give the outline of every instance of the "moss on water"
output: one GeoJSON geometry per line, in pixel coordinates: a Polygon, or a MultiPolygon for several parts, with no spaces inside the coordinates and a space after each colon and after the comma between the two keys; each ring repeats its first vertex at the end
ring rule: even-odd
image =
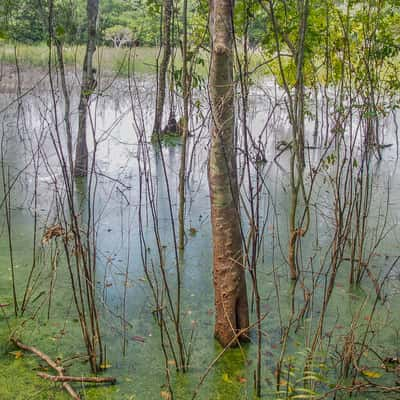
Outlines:
{"type": "MultiPolygon", "coordinates": [[[[166,390],[165,363],[160,344],[159,329],[153,315],[155,307],[143,270],[137,229],[138,177],[132,147],[127,153],[128,168],[117,166],[118,173],[111,169],[110,176],[118,176],[124,184],[122,193],[107,179],[97,175],[96,185],[95,212],[100,213],[96,227],[98,252],[96,286],[103,341],[110,367],[103,374],[117,377],[117,386],[100,386],[73,384],[86,400],[108,399],[113,400],[158,400],[166,390]],[[126,337],[126,355],[122,354],[124,333],[126,337]]],[[[10,265],[6,230],[0,231],[0,302],[10,306],[2,308],[8,319],[0,312],[0,400],[16,399],[57,400],[70,399],[58,384],[48,383],[35,375],[42,362],[26,352],[22,357],[16,357],[16,348],[9,343],[8,322],[24,343],[35,346],[55,359],[59,357],[66,361],[73,356],[85,354],[80,325],[77,319],[67,270],[61,247],[49,320],[47,316],[49,284],[53,275],[51,260],[56,245],[55,240],[45,246],[38,245],[36,279],[37,283],[25,316],[17,319],[13,317],[10,265]]],[[[209,200],[205,182],[207,138],[200,143],[192,164],[188,192],[188,225],[196,229],[196,235],[188,235],[185,253],[181,261],[182,301],[181,315],[185,337],[189,337],[192,325],[195,329],[190,367],[188,374],[178,374],[169,360],[175,400],[189,400],[208,365],[219,355],[222,349],[213,339],[214,308],[212,284],[212,261],[209,216],[209,200]]],[[[363,290],[348,288],[349,263],[342,262],[325,321],[321,350],[316,356],[313,369],[327,379],[316,390],[323,393],[329,390],[329,384],[336,384],[340,354],[346,337],[350,332],[353,319],[358,318],[354,332],[361,339],[369,326],[368,342],[382,357],[396,356],[399,348],[399,295],[398,280],[394,279],[385,288],[388,298],[385,304],[378,303],[374,319],[369,321],[375,297],[373,285],[366,279],[363,283],[363,290]]],[[[286,263],[276,247],[274,257],[272,251],[278,232],[281,249],[286,249],[287,226],[285,218],[288,202],[287,193],[272,190],[276,213],[268,223],[258,266],[260,292],[262,296],[261,312],[267,316],[262,322],[262,391],[265,399],[276,399],[275,370],[282,347],[281,338],[290,316],[294,302],[296,316],[304,304],[304,294],[299,286],[293,304],[286,263]],[[279,227],[274,221],[279,214],[279,227]]],[[[199,392],[198,400],[252,400],[257,346],[257,337],[254,329],[251,333],[252,342],[240,348],[227,351],[212,368],[199,392]]],[[[21,302],[32,261],[32,236],[31,193],[20,193],[28,184],[16,186],[13,194],[12,231],[18,301],[21,302]]],[[[150,147],[154,188],[157,192],[158,220],[166,273],[174,296],[176,278],[174,252],[171,235],[171,211],[168,206],[164,172],[161,166],[160,151],[150,147]]],[[[324,277],[315,275],[316,283],[313,304],[296,333],[292,331],[288,340],[284,364],[296,366],[295,377],[300,379],[323,299],[324,277]]],[[[302,239],[302,255],[316,263],[331,244],[331,228],[323,217],[318,223],[318,248],[314,249],[313,222],[306,237],[302,239]]],[[[164,153],[174,213],[177,203],[180,151],[170,146],[164,153]]],[[[393,261],[398,249],[397,238],[390,238],[382,255],[371,258],[371,269],[377,277],[382,276],[393,261]]],[[[99,150],[99,163],[121,161],[132,138],[130,129],[115,130],[118,143],[124,143],[124,152],[115,152],[114,142],[110,139],[106,156],[99,150]]],[[[157,252],[152,227],[145,231],[147,256],[157,267],[157,252]]],[[[88,363],[74,358],[67,370],[70,375],[90,375],[88,363]]],[[[379,368],[380,363],[371,351],[360,360],[360,366],[379,368]]],[[[53,194],[46,182],[41,187],[42,202],[49,207],[53,206],[53,194]]],[[[45,211],[38,217],[40,229],[44,228],[50,219],[45,211]]],[[[379,382],[393,384],[393,375],[383,374],[379,382]]],[[[276,175],[276,185],[286,187],[285,177],[276,175]]],[[[99,118],[99,130],[107,128],[110,123],[99,118]]],[[[360,394],[357,399],[373,399],[374,395],[360,394]]],[[[24,158],[18,153],[11,153],[17,163],[24,158]]],[[[40,118],[32,106],[32,118],[40,118]]],[[[83,184],[80,190],[81,200],[86,188],[83,184]]],[[[0,213],[0,226],[4,226],[3,213],[0,213]]],[[[153,224],[148,212],[147,224],[153,224]]],[[[111,107],[105,98],[105,109],[111,107]]],[[[21,164],[11,171],[23,169],[21,164]]],[[[315,273],[320,266],[313,265],[315,273]]],[[[43,94],[32,101],[44,98],[43,94]]]]}
{"type": "MultiPolygon", "coordinates": [[[[161,392],[166,392],[164,362],[160,347],[158,329],[151,315],[151,304],[149,296],[141,300],[144,308],[141,313],[131,314],[129,322],[127,356],[122,356],[122,326],[101,309],[103,331],[107,352],[107,362],[111,365],[103,374],[117,377],[118,383],[114,386],[72,385],[87,400],[107,399],[114,400],[147,400],[161,398],[161,392]],[[140,335],[145,343],[132,340],[133,335],[140,335]]],[[[18,335],[23,342],[35,346],[52,357],[65,360],[78,354],[85,355],[79,324],[73,308],[69,285],[60,265],[59,272],[51,314],[51,319],[47,321],[47,307],[43,308],[35,320],[29,319],[36,307],[29,308],[26,318],[15,319],[12,315],[12,306],[5,308],[12,329],[17,329],[18,335]]],[[[60,389],[60,385],[45,381],[35,375],[43,363],[37,357],[25,352],[22,357],[16,357],[16,348],[8,341],[9,331],[4,315],[0,315],[0,399],[68,400],[69,396],[60,389]]],[[[211,303],[208,295],[193,283],[183,288],[184,321],[189,318],[197,321],[196,333],[190,371],[186,374],[175,374],[172,366],[171,373],[175,399],[186,400],[190,398],[207,366],[223,349],[212,339],[213,314],[210,310],[211,303]]],[[[242,347],[228,351],[213,367],[199,392],[198,400],[216,400],[247,399],[252,398],[256,353],[256,346],[248,344],[242,347]]],[[[264,322],[264,330],[269,333],[264,338],[262,368],[264,392],[267,397],[273,399],[274,369],[280,349],[279,321],[275,303],[268,306],[269,315],[264,322]]],[[[365,300],[365,292],[358,290],[349,293],[339,280],[337,290],[332,300],[332,310],[340,308],[344,312],[336,321],[336,314],[329,318],[328,323],[336,326],[331,339],[340,342],[345,334],[349,319],[365,300]]],[[[288,354],[293,362],[297,361],[301,364],[304,357],[304,344],[307,339],[307,320],[303,328],[289,342],[288,354]]],[[[387,352],[396,352],[396,334],[387,330],[380,338],[380,343],[388,342],[382,348],[387,352]]],[[[67,372],[72,375],[90,375],[88,363],[74,360],[67,372]]],[[[374,322],[373,329],[377,331],[388,324],[386,313],[381,313],[374,322]]],[[[289,297],[282,289],[282,317],[288,313],[289,297]]],[[[1,302],[11,302],[11,297],[4,293],[6,284],[0,292],[1,302]]],[[[17,271],[17,281],[21,280],[25,273],[23,267],[17,271]]],[[[251,334],[253,343],[257,340],[254,330],[251,334]]],[[[333,371],[328,363],[324,362],[328,371],[333,371]]],[[[322,354],[318,359],[324,360],[328,355],[322,354]]],[[[369,400],[372,396],[358,397],[369,400]]],[[[116,290],[115,284],[108,290],[116,290]]],[[[140,291],[147,289],[144,283],[140,291]]],[[[367,322],[362,315],[359,320],[367,322]]],[[[189,263],[188,269],[196,266],[189,263]]],[[[366,317],[370,309],[365,309],[366,317]]]]}

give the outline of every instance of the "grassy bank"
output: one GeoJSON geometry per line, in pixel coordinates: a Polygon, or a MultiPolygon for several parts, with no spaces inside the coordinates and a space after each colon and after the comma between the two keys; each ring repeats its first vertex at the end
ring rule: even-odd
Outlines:
{"type": "MultiPolygon", "coordinates": [[[[95,55],[95,62],[96,68],[104,73],[109,74],[127,75],[129,70],[134,69],[138,73],[151,73],[155,71],[156,59],[158,53],[158,49],[145,47],[130,49],[125,48],[121,49],[106,47],[99,47],[95,55]]],[[[24,67],[48,68],[49,48],[46,44],[32,45],[17,44],[16,48],[13,44],[0,43],[0,62],[8,64],[15,64],[17,58],[19,64],[24,67]]],[[[64,51],[64,61],[67,67],[72,68],[81,68],[83,62],[85,46],[65,46],[64,51]]],[[[52,61],[55,66],[55,53],[53,48],[52,55],[52,61]]]]}
{"type": "MultiPolygon", "coordinates": [[[[137,74],[153,74],[156,70],[156,60],[160,49],[152,47],[139,47],[130,49],[126,48],[115,48],[100,46],[95,53],[95,62],[96,68],[104,74],[110,75],[127,76],[130,71],[134,70],[137,74]]],[[[16,54],[19,64],[24,67],[48,68],[49,47],[45,44],[31,45],[19,44],[15,47],[14,45],[0,41],[0,63],[15,65],[16,59],[16,54]]],[[[85,51],[85,47],[81,45],[79,46],[64,46],[64,61],[67,67],[81,69],[85,51]]],[[[259,78],[270,72],[263,63],[265,61],[261,55],[256,53],[251,55],[250,70],[254,70],[253,78],[259,78]]],[[[208,73],[208,53],[202,51],[200,57],[203,60],[196,60],[194,78],[204,79],[208,73]]],[[[175,58],[175,71],[180,71],[182,64],[180,50],[177,50],[175,58]]],[[[55,52],[53,48],[52,53],[53,64],[56,65],[55,52]]]]}

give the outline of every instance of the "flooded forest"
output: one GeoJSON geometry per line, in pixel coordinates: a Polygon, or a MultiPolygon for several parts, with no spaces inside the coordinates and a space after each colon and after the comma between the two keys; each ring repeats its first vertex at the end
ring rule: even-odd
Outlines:
{"type": "Polygon", "coordinates": [[[363,400],[400,399],[400,232],[399,221],[400,199],[400,2],[391,0],[0,0],[0,400],[135,400],[358,399],[363,400]]]}

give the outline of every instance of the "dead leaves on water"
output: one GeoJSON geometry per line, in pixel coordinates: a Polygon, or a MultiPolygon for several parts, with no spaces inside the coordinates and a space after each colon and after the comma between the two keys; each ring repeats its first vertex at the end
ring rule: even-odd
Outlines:
{"type": "Polygon", "coordinates": [[[160,395],[163,400],[171,400],[172,397],[171,396],[170,392],[166,391],[162,391],[161,390],[160,395]]]}
{"type": "Polygon", "coordinates": [[[245,384],[247,382],[247,378],[244,377],[240,375],[236,375],[235,378],[231,378],[228,373],[223,373],[222,376],[222,380],[226,383],[232,384],[236,382],[235,381],[241,384],[245,384]]]}
{"type": "Polygon", "coordinates": [[[42,244],[44,245],[48,243],[54,238],[56,238],[64,236],[66,232],[65,231],[61,224],[56,224],[47,228],[46,228],[45,232],[42,238],[42,244]]]}
{"type": "Polygon", "coordinates": [[[100,369],[103,370],[104,370],[108,369],[112,367],[112,365],[106,361],[102,363],[99,366],[100,369]]]}
{"type": "Polygon", "coordinates": [[[365,377],[373,379],[377,379],[381,377],[382,375],[382,373],[370,370],[362,370],[361,372],[365,377]]]}
{"type": "Polygon", "coordinates": [[[8,353],[14,356],[16,360],[21,358],[25,355],[24,354],[21,350],[16,350],[18,351],[13,351],[8,353]]]}
{"type": "Polygon", "coordinates": [[[53,239],[61,237],[65,238],[68,241],[72,239],[73,238],[73,234],[72,232],[68,232],[63,228],[61,224],[56,224],[46,228],[41,241],[42,245],[46,245],[47,244],[53,239]]]}
{"type": "Polygon", "coordinates": [[[193,237],[194,235],[195,237],[197,233],[197,229],[193,227],[190,227],[189,231],[189,235],[193,237]]]}

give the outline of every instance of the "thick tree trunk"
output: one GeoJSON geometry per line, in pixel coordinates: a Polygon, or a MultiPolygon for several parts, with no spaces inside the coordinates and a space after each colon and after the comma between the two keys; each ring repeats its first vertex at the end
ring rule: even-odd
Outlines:
{"type": "Polygon", "coordinates": [[[163,0],[163,14],[162,45],[162,56],[158,71],[157,84],[156,104],[155,111],[155,117],[153,131],[153,135],[161,133],[163,112],[165,100],[166,84],[166,75],[171,55],[171,25],[173,6],[173,0],[163,0]]]}
{"type": "Polygon", "coordinates": [[[83,176],[87,176],[88,170],[88,159],[87,136],[87,121],[88,107],[90,96],[96,88],[95,70],[93,68],[93,56],[96,49],[97,18],[98,16],[99,0],[87,0],[88,35],[86,50],[83,67],[80,99],[79,106],[79,115],[75,165],[74,175],[77,177],[83,176]]]}
{"type": "MultiPolygon", "coordinates": [[[[224,346],[228,345],[234,338],[238,331],[249,326],[248,307],[242,249],[242,239],[240,223],[239,201],[234,140],[234,100],[232,44],[233,40],[232,21],[232,0],[210,0],[211,18],[212,55],[210,69],[210,91],[212,111],[211,144],[209,160],[209,179],[213,240],[213,258],[216,319],[215,324],[215,338],[224,346]]],[[[238,339],[243,341],[247,338],[246,334],[242,334],[238,339]]],[[[232,345],[238,344],[235,340],[232,345]]]]}

